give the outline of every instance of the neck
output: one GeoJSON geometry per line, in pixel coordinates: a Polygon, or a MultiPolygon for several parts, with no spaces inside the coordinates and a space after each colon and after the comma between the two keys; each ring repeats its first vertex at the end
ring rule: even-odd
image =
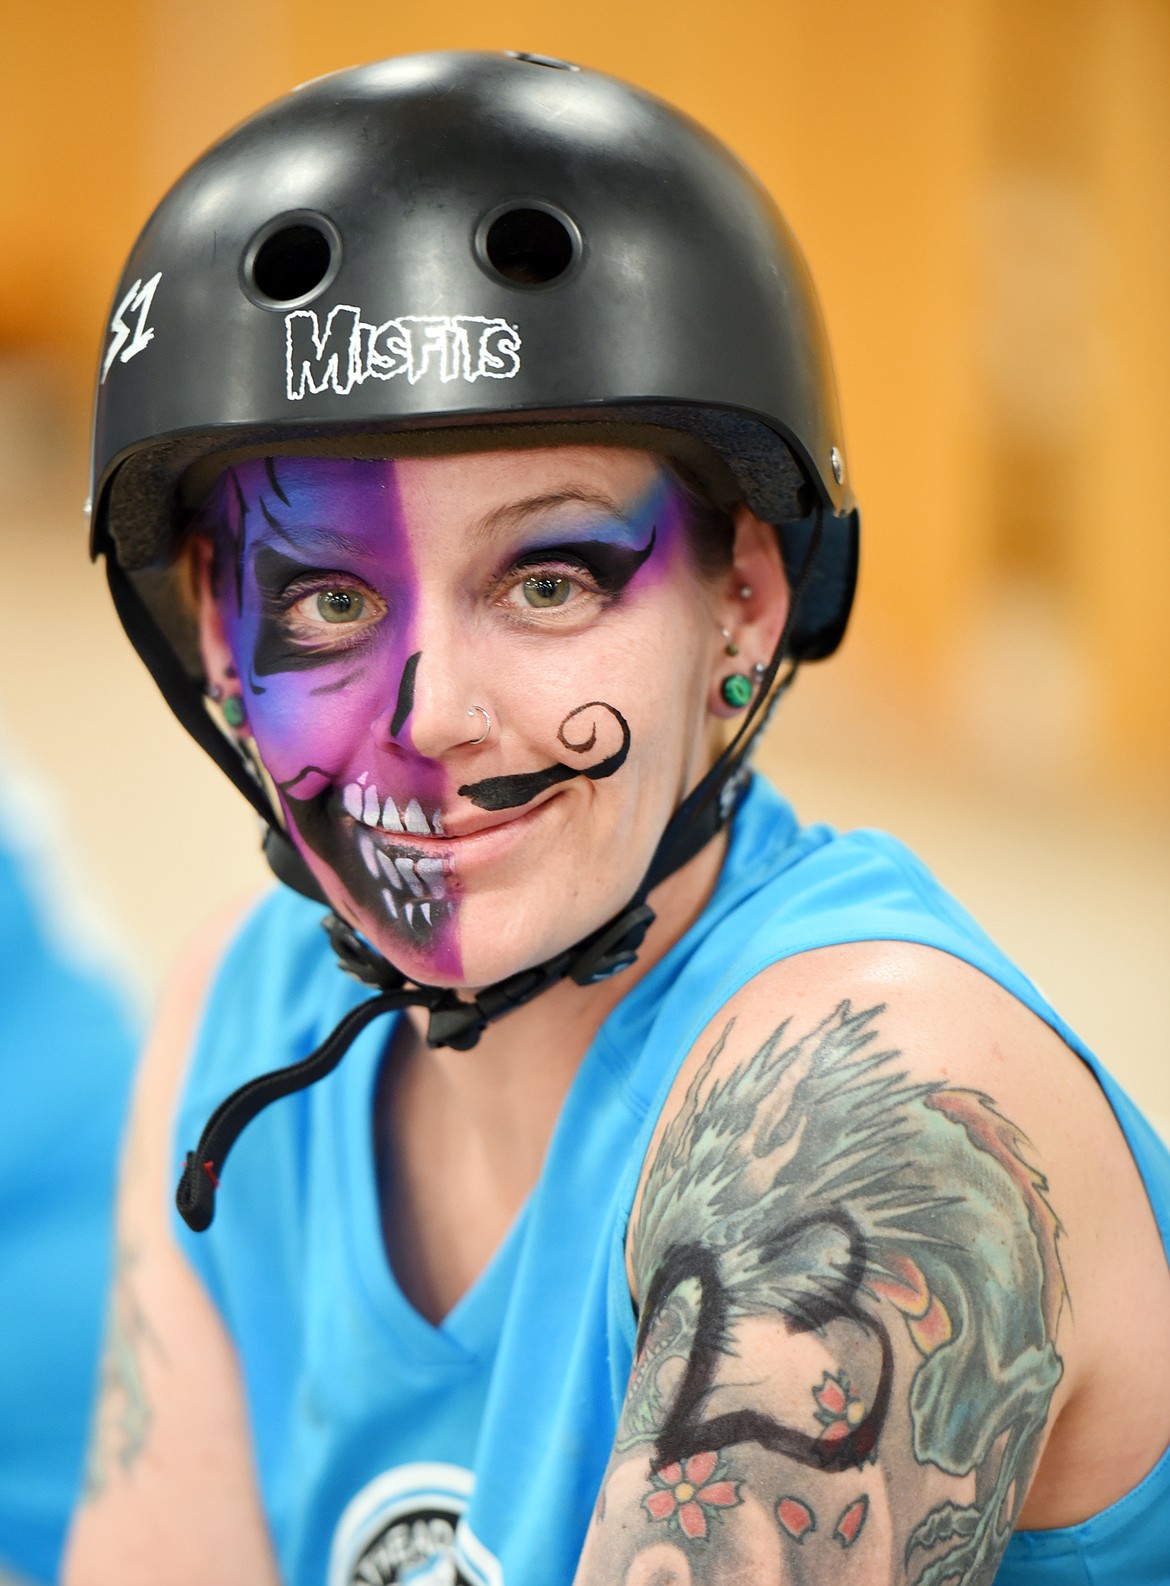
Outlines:
{"type": "Polygon", "coordinates": [[[515,1083],[523,1087],[535,1081],[538,1093],[553,1088],[561,1101],[585,1053],[609,1013],[664,956],[697,919],[714,888],[726,849],[727,835],[722,831],[700,854],[656,888],[649,900],[656,914],[634,965],[610,979],[589,987],[564,979],[484,1030],[476,1047],[467,1052],[425,1046],[427,1016],[424,1010],[408,1010],[414,1034],[412,1058],[443,1076],[444,1085],[467,1097],[469,1108],[479,1114],[483,1105],[495,1112],[494,1100],[515,1083]]]}
{"type": "Polygon", "coordinates": [[[564,980],[486,1029],[471,1051],[426,1047],[426,1016],[413,1009],[402,1022],[379,1085],[374,1125],[386,1250],[405,1295],[432,1322],[441,1319],[482,1271],[537,1180],[562,1104],[585,1054],[608,1014],[672,947],[700,914],[714,887],[726,846],[723,833],[655,891],[650,900],[657,913],[634,966],[609,980],[586,988],[564,980]]]}

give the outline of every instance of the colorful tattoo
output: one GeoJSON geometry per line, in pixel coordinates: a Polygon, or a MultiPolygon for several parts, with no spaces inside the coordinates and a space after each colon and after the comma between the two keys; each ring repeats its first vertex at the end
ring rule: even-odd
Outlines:
{"type": "Polygon", "coordinates": [[[783,1531],[796,1542],[803,1542],[807,1535],[816,1531],[817,1525],[815,1516],[811,1508],[799,1499],[791,1495],[784,1495],[777,1501],[776,1508],[777,1518],[783,1531]]]}
{"type": "Polygon", "coordinates": [[[122,1242],[116,1252],[110,1321],[103,1355],[95,1426],[87,1458],[84,1483],[84,1499],[91,1502],[106,1489],[112,1464],[128,1473],[141,1457],[148,1440],[153,1412],[145,1387],[142,1356],[146,1345],[161,1355],[161,1347],[147,1321],[136,1292],[133,1271],[138,1255],[122,1242]]]}
{"type": "Polygon", "coordinates": [[[855,1543],[861,1532],[868,1514],[869,1500],[863,1495],[848,1506],[839,1517],[834,1527],[833,1536],[844,1548],[849,1548],[855,1543]]]}
{"type": "Polygon", "coordinates": [[[740,1504],[739,1482],[729,1479],[717,1453],[707,1451],[693,1455],[688,1459],[652,1469],[650,1473],[652,1488],[643,1500],[643,1506],[654,1521],[670,1520],[682,1534],[691,1539],[705,1539],[709,1532],[709,1523],[720,1511],[740,1504]]]}
{"type": "MultiPolygon", "coordinates": [[[[894,1051],[878,1047],[880,1006],[857,1012],[846,1002],[803,1036],[782,1024],[754,1055],[728,1069],[720,1063],[733,1027],[729,1025],[700,1068],[656,1149],[631,1242],[643,1300],[634,1367],[606,1482],[626,1486],[640,1467],[651,1487],[641,1506],[653,1520],[674,1518],[685,1544],[708,1536],[710,1515],[721,1509],[720,1547],[734,1548],[763,1504],[779,1546],[799,1545],[807,1582],[835,1582],[843,1550],[864,1570],[923,1586],[988,1586],[1026,1492],[1062,1367],[1055,1340],[1066,1291],[1046,1181],[1028,1162],[1026,1140],[982,1093],[908,1080],[894,1051]],[[722,1461],[735,1449],[735,1506],[703,1495],[724,1478],[722,1461]]],[[[630,1520],[629,1505],[591,1538],[590,1561],[613,1558],[615,1581],[655,1538],[630,1520]]],[[[688,1555],[694,1582],[739,1578],[707,1548],[688,1555]]]]}

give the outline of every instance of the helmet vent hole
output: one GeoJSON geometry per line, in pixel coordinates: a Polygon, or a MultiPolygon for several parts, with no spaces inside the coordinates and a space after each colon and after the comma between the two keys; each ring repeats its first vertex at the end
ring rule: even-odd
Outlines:
{"type": "Polygon", "coordinates": [[[574,64],[561,59],[536,53],[515,51],[504,51],[507,57],[519,62],[556,70],[579,72],[581,68],[574,64]]]}
{"type": "Polygon", "coordinates": [[[482,231],[482,250],[493,269],[510,283],[525,286],[540,286],[554,281],[566,272],[578,254],[579,244],[575,229],[566,218],[545,207],[516,206],[496,215],[482,231]]]}
{"type": "Polygon", "coordinates": [[[313,296],[334,274],[338,251],[333,238],[322,224],[302,217],[279,223],[276,229],[267,229],[249,249],[245,261],[244,276],[254,295],[269,305],[283,307],[304,301],[313,296]]]}

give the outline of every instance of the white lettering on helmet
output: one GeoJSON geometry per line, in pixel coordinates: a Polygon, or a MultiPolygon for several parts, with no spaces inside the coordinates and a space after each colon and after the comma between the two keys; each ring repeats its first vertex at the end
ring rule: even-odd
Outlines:
{"type": "Polygon", "coordinates": [[[110,323],[111,338],[103,360],[99,383],[103,385],[115,359],[124,365],[145,349],[154,338],[154,328],[146,324],[155,293],[161,280],[161,271],[157,273],[144,283],[141,278],[137,279],[118,304],[110,323]],[[134,314],[133,331],[124,316],[134,314]]]}
{"type": "Polygon", "coordinates": [[[438,316],[405,315],[377,324],[363,320],[359,307],[341,304],[330,310],[323,327],[313,309],[294,310],[286,315],[286,371],[288,400],[302,400],[307,391],[319,394],[329,389],[343,396],[369,378],[390,380],[403,375],[411,386],[424,378],[472,382],[480,378],[511,379],[520,371],[520,329],[503,319],[472,315],[438,316]]]}

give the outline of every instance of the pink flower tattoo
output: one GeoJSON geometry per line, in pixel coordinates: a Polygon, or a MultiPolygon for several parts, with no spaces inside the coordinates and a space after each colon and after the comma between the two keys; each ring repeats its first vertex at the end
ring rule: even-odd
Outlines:
{"type": "Polygon", "coordinates": [[[836,1375],[825,1372],[821,1385],[813,1390],[813,1396],[817,1405],[816,1418],[823,1428],[819,1441],[830,1444],[835,1443],[855,1429],[865,1417],[866,1408],[861,1398],[854,1393],[848,1377],[844,1372],[836,1375]]]}
{"type": "Polygon", "coordinates": [[[687,1538],[702,1539],[708,1535],[708,1513],[740,1505],[739,1482],[726,1479],[716,1452],[701,1452],[679,1462],[672,1462],[650,1472],[654,1489],[643,1498],[643,1505],[653,1520],[673,1520],[687,1538]]]}

